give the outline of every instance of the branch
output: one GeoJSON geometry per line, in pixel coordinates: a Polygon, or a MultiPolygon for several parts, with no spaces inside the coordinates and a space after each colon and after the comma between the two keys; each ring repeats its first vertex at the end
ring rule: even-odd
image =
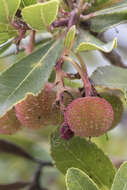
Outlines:
{"type": "Polygon", "coordinates": [[[45,190],[41,188],[40,183],[40,179],[41,175],[42,165],[39,165],[39,166],[35,172],[33,179],[30,186],[29,186],[28,190],[45,190]]]}
{"type": "Polygon", "coordinates": [[[81,75],[80,77],[79,73],[74,73],[76,74],[72,73],[65,73],[65,78],[67,78],[73,80],[77,79],[81,79],[81,75]]]}
{"type": "Polygon", "coordinates": [[[9,184],[0,184],[0,189],[3,190],[18,190],[22,188],[27,187],[29,184],[30,186],[30,183],[21,181],[20,181],[18,182],[17,182],[9,184]]]}
{"type": "Polygon", "coordinates": [[[43,172],[43,168],[46,166],[51,166],[52,168],[53,164],[49,162],[43,162],[40,164],[39,165],[37,168],[33,177],[33,179],[28,189],[29,190],[47,190],[43,188],[42,188],[40,184],[40,179],[43,172]]]}
{"type": "Polygon", "coordinates": [[[68,32],[70,28],[77,23],[78,19],[77,14],[78,14],[78,10],[76,7],[75,9],[71,11],[70,16],[68,23],[68,28],[67,30],[68,32]]]}
{"type": "Polygon", "coordinates": [[[55,28],[56,27],[63,27],[68,25],[69,18],[61,18],[61,19],[54,21],[51,25],[51,27],[55,28]]]}
{"type": "Polygon", "coordinates": [[[0,152],[5,153],[12,154],[16,156],[19,156],[34,162],[40,165],[40,163],[43,167],[46,166],[52,166],[54,165],[50,162],[47,162],[40,160],[39,159],[34,157],[26,151],[21,147],[11,142],[1,139],[0,140],[0,152]]]}
{"type": "Polygon", "coordinates": [[[6,153],[11,154],[22,157],[31,161],[35,162],[38,166],[37,170],[35,172],[32,182],[17,182],[10,184],[0,184],[0,189],[5,190],[3,189],[10,190],[17,190],[26,186],[29,186],[28,190],[46,190],[41,187],[40,182],[41,172],[44,167],[53,167],[53,166],[52,162],[39,160],[39,159],[34,157],[24,150],[24,149],[17,145],[11,142],[1,139],[0,140],[0,152],[2,152],[6,153]]]}

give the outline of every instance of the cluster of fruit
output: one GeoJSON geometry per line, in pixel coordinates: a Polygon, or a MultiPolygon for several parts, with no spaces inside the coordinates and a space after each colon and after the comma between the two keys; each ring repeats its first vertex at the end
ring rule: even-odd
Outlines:
{"type": "Polygon", "coordinates": [[[122,116],[123,110],[123,105],[121,100],[116,96],[112,94],[105,92],[100,92],[99,96],[95,96],[82,97],[80,89],[68,88],[69,93],[71,93],[74,100],[68,94],[64,93],[64,102],[66,109],[62,114],[60,107],[55,104],[56,96],[56,90],[52,83],[46,83],[45,88],[37,96],[31,95],[33,94],[28,94],[26,98],[20,102],[13,108],[4,115],[0,120],[0,133],[5,134],[11,134],[15,132],[23,126],[25,126],[29,128],[36,129],[42,128],[49,125],[62,126],[60,130],[61,137],[67,140],[71,138],[74,134],[81,137],[90,137],[103,135],[105,133],[116,126],[120,121],[122,116]]]}
{"type": "MultiPolygon", "coordinates": [[[[48,82],[47,84],[46,82],[45,88],[36,96],[29,94],[22,101],[17,104],[10,110],[1,118],[0,119],[0,133],[5,134],[11,134],[15,132],[23,126],[34,129],[37,129],[45,127],[49,125],[53,125],[57,126],[62,124],[64,120],[64,118],[63,114],[62,114],[59,106],[56,106],[55,102],[56,98],[56,90],[53,84],[48,82]]],[[[76,89],[68,88],[68,89],[73,96],[74,98],[80,96],[80,92],[76,89]]],[[[70,101],[71,103],[72,98],[67,94],[64,94],[64,101],[65,105],[68,105],[70,101]]]]}

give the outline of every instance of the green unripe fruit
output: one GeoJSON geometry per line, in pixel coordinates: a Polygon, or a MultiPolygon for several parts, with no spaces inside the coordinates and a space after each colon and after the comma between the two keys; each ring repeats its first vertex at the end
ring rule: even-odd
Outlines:
{"type": "MultiPolygon", "coordinates": [[[[52,84],[50,83],[46,83],[45,87],[42,91],[38,96],[34,96],[31,94],[29,94],[26,98],[26,99],[19,103],[15,106],[16,110],[16,114],[18,118],[23,125],[34,129],[41,128],[48,125],[60,125],[64,120],[63,114],[61,112],[59,107],[55,105],[56,95],[56,91],[52,84]]],[[[70,96],[69,99],[67,94],[67,99],[65,95],[65,101],[64,99],[65,104],[68,103],[66,104],[70,103],[70,96]]],[[[77,94],[77,91],[76,92],[77,94]]]]}
{"type": "Polygon", "coordinates": [[[14,108],[13,108],[7,112],[1,119],[0,117],[0,134],[12,134],[16,132],[16,131],[20,129],[21,125],[16,116],[16,113],[14,108]]]}
{"type": "Polygon", "coordinates": [[[124,110],[123,102],[121,101],[120,97],[117,96],[113,94],[111,94],[107,92],[101,92],[99,95],[103,98],[107,100],[111,105],[113,109],[114,113],[114,119],[112,125],[111,129],[112,128],[113,128],[119,124],[122,118],[124,110]]]}
{"type": "Polygon", "coordinates": [[[68,124],[70,128],[75,134],[76,135],[82,137],[93,137],[102,135],[108,131],[111,128],[114,117],[114,115],[112,107],[105,99],[97,97],[87,97],[83,98],[78,98],[73,101],[69,104],[65,113],[65,120],[68,124]]]}

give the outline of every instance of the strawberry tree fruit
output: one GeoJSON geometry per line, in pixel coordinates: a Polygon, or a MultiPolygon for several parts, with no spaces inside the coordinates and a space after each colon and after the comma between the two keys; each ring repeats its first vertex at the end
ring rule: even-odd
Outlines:
{"type": "Polygon", "coordinates": [[[87,96],[89,97],[78,98],[73,101],[68,106],[65,113],[65,120],[68,124],[70,128],[75,134],[76,135],[82,137],[93,137],[102,135],[108,131],[112,127],[112,123],[114,118],[114,112],[111,105],[104,99],[99,97],[91,97],[87,96]]]}
{"type": "MultiPolygon", "coordinates": [[[[58,107],[55,103],[56,97],[56,91],[53,85],[54,84],[47,82],[49,83],[46,83],[45,87],[42,91],[38,96],[33,96],[35,95],[29,94],[27,95],[26,99],[20,102],[15,106],[16,110],[16,114],[18,118],[23,125],[33,129],[42,128],[45,126],[52,125],[56,125],[54,126],[61,124],[64,120],[64,118],[59,106],[58,107]]],[[[68,105],[72,100],[69,95],[66,95],[65,93],[64,100],[65,105],[68,105]]],[[[78,91],[72,89],[72,94],[77,97],[79,95],[78,91]]]]}

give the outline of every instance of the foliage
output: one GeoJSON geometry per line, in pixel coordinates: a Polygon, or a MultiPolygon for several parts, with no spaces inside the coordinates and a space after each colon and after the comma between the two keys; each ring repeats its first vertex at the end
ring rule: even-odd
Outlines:
{"type": "MultiPolygon", "coordinates": [[[[8,129],[12,124],[12,116],[8,114],[10,110],[13,110],[14,118],[17,118],[15,106],[17,104],[26,98],[28,94],[38,97],[43,90],[47,82],[53,82],[53,99],[50,106],[53,111],[59,110],[57,128],[51,135],[50,140],[51,154],[56,166],[65,176],[66,186],[67,190],[74,190],[78,189],[87,190],[127,190],[127,163],[125,162],[117,171],[108,156],[94,143],[90,139],[82,138],[82,135],[76,136],[69,125],[66,116],[67,105],[72,105],[73,99],[83,98],[90,97],[102,97],[112,105],[111,110],[114,115],[112,122],[113,126],[109,126],[109,130],[116,127],[121,120],[127,105],[127,76],[126,67],[120,60],[116,60],[114,54],[118,57],[114,49],[117,47],[117,37],[108,42],[100,37],[102,33],[110,28],[122,23],[125,23],[127,19],[127,0],[89,0],[85,1],[81,0],[77,1],[69,0],[50,0],[44,1],[40,0],[0,0],[0,63],[7,59],[7,56],[13,55],[17,60],[10,66],[2,72],[0,72],[0,134],[10,134],[8,129]],[[112,65],[98,67],[89,77],[87,71],[87,67],[85,63],[85,52],[98,51],[106,57],[112,65]],[[68,70],[70,63],[75,69],[77,73],[72,73],[68,70]],[[17,55],[13,52],[8,50],[13,49],[12,43],[15,46],[17,55]],[[64,120],[61,130],[59,125],[61,120],[61,115],[64,120]],[[80,84],[70,81],[79,79],[80,84]],[[63,69],[66,64],[68,69],[63,69]],[[113,103],[113,95],[116,99],[113,103]],[[39,36],[39,42],[36,40],[39,36]],[[25,42],[23,45],[23,38],[25,42]]],[[[18,189],[26,187],[30,190],[35,189],[43,190],[41,182],[41,170],[48,166],[53,166],[51,157],[49,155],[44,158],[38,158],[29,151],[29,147],[26,151],[17,144],[18,140],[15,142],[6,140],[12,137],[6,136],[0,138],[0,153],[12,154],[38,166],[34,173],[35,166],[32,167],[33,176],[33,180],[27,182],[18,180],[14,183],[4,184],[0,185],[0,189],[18,189]]],[[[103,129],[103,123],[98,122],[100,126],[96,126],[97,120],[102,121],[99,115],[92,113],[96,116],[93,120],[90,118],[89,127],[94,126],[97,131],[98,127],[103,129]],[[91,124],[94,120],[96,125],[91,124]]],[[[20,123],[19,130],[29,127],[20,123]]],[[[29,113],[31,113],[31,108],[26,103],[29,113]]],[[[27,133],[37,133],[32,131],[29,128],[27,133]]],[[[86,126],[84,119],[81,128],[86,126]]],[[[35,105],[40,109],[40,103],[35,105]]],[[[98,106],[94,111],[97,113],[98,106]]],[[[30,143],[31,148],[34,142],[30,143]]],[[[43,128],[46,123],[42,123],[43,128]]],[[[92,117],[89,113],[88,117],[92,117]]]]}

